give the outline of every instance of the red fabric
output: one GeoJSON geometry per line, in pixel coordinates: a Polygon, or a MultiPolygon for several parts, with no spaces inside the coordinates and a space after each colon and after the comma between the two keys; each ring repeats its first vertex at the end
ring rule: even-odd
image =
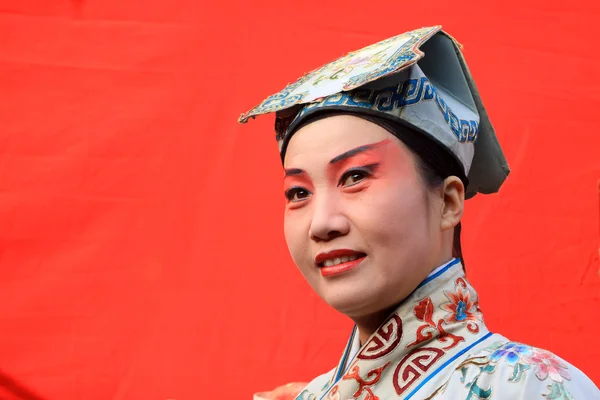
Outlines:
{"type": "Polygon", "coordinates": [[[28,0],[0,0],[0,385],[2,398],[87,399],[250,399],[252,394],[292,381],[307,381],[336,364],[352,324],[320,302],[293,266],[282,235],[282,176],[270,116],[239,126],[236,117],[296,77],[348,51],[410,29],[440,23],[465,46],[465,53],[513,170],[499,196],[478,196],[468,202],[463,244],[469,276],[479,291],[489,327],[515,340],[550,349],[581,368],[598,384],[600,380],[598,326],[600,304],[598,207],[600,171],[600,138],[597,127],[600,103],[599,6],[595,0],[552,2],[539,0],[398,2],[378,3],[359,1],[237,1],[211,3],[193,0],[28,0]]]}

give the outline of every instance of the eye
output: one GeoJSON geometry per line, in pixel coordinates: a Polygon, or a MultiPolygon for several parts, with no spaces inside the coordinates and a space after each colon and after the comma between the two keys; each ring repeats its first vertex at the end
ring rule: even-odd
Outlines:
{"type": "Polygon", "coordinates": [[[363,169],[352,169],[345,172],[340,179],[338,186],[339,185],[346,187],[354,185],[358,183],[371,176],[371,172],[367,170],[363,169]]]}
{"type": "Polygon", "coordinates": [[[297,202],[302,201],[306,199],[310,196],[311,192],[306,189],[302,187],[293,187],[285,191],[285,196],[288,201],[293,202],[297,202]]]}

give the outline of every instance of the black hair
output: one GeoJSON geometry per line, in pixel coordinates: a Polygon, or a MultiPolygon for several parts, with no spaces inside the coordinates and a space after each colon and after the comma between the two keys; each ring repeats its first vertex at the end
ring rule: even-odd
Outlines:
{"type": "MultiPolygon", "coordinates": [[[[447,148],[425,132],[418,132],[416,128],[407,126],[402,123],[386,118],[366,113],[361,113],[332,110],[328,112],[320,112],[309,116],[294,128],[284,139],[281,156],[283,160],[290,137],[303,126],[320,119],[333,115],[347,114],[363,118],[380,126],[387,130],[399,139],[416,157],[418,172],[428,190],[432,191],[440,188],[447,177],[454,176],[460,178],[466,189],[468,182],[462,164],[447,148]]],[[[461,246],[461,223],[459,222],[454,229],[453,235],[452,256],[460,259],[464,269],[465,264],[461,246]]]]}

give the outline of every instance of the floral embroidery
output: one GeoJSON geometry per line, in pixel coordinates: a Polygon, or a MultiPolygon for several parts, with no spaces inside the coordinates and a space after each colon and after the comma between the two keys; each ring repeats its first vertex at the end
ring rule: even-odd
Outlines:
{"type": "Polygon", "coordinates": [[[448,312],[443,321],[448,325],[456,323],[468,323],[467,328],[472,332],[476,333],[480,330],[477,324],[472,321],[478,322],[482,318],[479,309],[477,300],[472,301],[470,292],[464,279],[459,277],[456,282],[455,292],[444,291],[445,296],[448,298],[449,302],[441,305],[440,308],[448,312]]]}
{"type": "MultiPolygon", "coordinates": [[[[549,392],[541,395],[549,400],[575,400],[564,386],[564,381],[571,379],[565,363],[549,352],[519,343],[513,342],[495,342],[483,350],[491,354],[486,357],[474,357],[466,359],[456,369],[461,374],[460,381],[469,391],[467,396],[469,400],[492,398],[492,387],[481,387],[484,374],[491,375],[495,373],[499,364],[504,360],[508,365],[513,367],[513,372],[508,382],[517,383],[528,369],[541,381],[550,380],[551,384],[547,386],[549,392]],[[472,368],[477,368],[478,372],[467,381],[467,373],[472,368]]],[[[426,400],[433,400],[444,393],[451,378],[449,378],[444,384],[436,389],[426,400]]]]}
{"type": "Polygon", "coordinates": [[[524,356],[531,354],[531,347],[523,344],[511,342],[506,343],[496,342],[485,349],[486,351],[491,353],[489,357],[491,363],[496,364],[503,359],[506,360],[507,364],[513,367],[513,372],[509,380],[511,382],[519,382],[524,372],[531,368],[528,364],[522,361],[524,356]]]}
{"type": "Polygon", "coordinates": [[[524,356],[524,361],[529,364],[535,365],[535,373],[538,378],[543,381],[550,377],[551,380],[560,383],[562,383],[564,379],[569,380],[571,379],[570,375],[567,369],[567,366],[551,353],[543,350],[532,348],[532,355],[524,356]]]}
{"type": "Polygon", "coordinates": [[[360,376],[359,367],[358,365],[355,365],[342,379],[346,380],[353,379],[357,381],[359,385],[359,387],[353,395],[354,398],[359,398],[365,391],[366,395],[365,400],[380,400],[379,397],[374,394],[369,386],[372,386],[378,383],[381,378],[382,373],[385,368],[390,364],[389,360],[387,363],[380,367],[372,370],[367,373],[367,378],[371,378],[370,380],[364,379],[360,376]]]}
{"type": "Polygon", "coordinates": [[[567,390],[562,383],[554,382],[547,388],[551,391],[547,394],[542,395],[551,400],[576,400],[567,390]]]}
{"type": "Polygon", "coordinates": [[[521,357],[531,354],[531,350],[529,346],[517,343],[512,343],[512,342],[502,346],[496,350],[490,355],[490,359],[492,362],[496,362],[505,357],[509,365],[514,365],[519,361],[521,357]]]}
{"type": "MultiPolygon", "coordinates": [[[[464,384],[466,389],[469,389],[465,400],[472,400],[479,399],[484,400],[491,399],[493,391],[492,387],[485,389],[479,386],[479,381],[481,378],[483,373],[492,374],[496,371],[496,364],[490,362],[488,357],[473,357],[465,360],[458,365],[455,370],[461,372],[460,382],[464,384]],[[467,372],[471,367],[478,368],[479,371],[474,378],[467,382],[467,372]]],[[[452,377],[450,377],[444,384],[436,389],[431,395],[423,400],[433,400],[444,393],[452,377]]]]}
{"type": "Polygon", "coordinates": [[[416,340],[406,346],[406,348],[420,344],[433,338],[435,331],[437,331],[438,340],[443,343],[451,341],[449,345],[446,346],[442,349],[447,350],[457,346],[460,342],[465,340],[463,336],[458,336],[448,332],[444,329],[443,324],[450,325],[458,323],[466,323],[468,330],[473,333],[479,333],[479,323],[482,322],[482,316],[478,306],[478,301],[471,300],[472,296],[468,288],[466,280],[461,277],[455,280],[455,292],[447,291],[443,291],[449,302],[440,305],[440,308],[449,313],[443,318],[436,323],[433,319],[434,306],[430,297],[423,298],[414,308],[413,312],[416,318],[425,323],[417,329],[416,340]]]}
{"type": "Polygon", "coordinates": [[[416,340],[410,343],[406,347],[406,349],[430,340],[433,336],[436,330],[439,334],[437,340],[443,343],[449,340],[453,341],[447,346],[443,347],[443,350],[447,350],[457,346],[460,342],[465,340],[464,337],[451,334],[445,331],[442,325],[444,323],[444,319],[438,319],[437,325],[433,319],[434,306],[431,299],[428,297],[419,302],[413,311],[416,318],[421,321],[426,322],[417,329],[416,337],[417,336],[416,340]]]}
{"type": "Polygon", "coordinates": [[[490,363],[497,364],[500,360],[505,359],[509,365],[513,366],[513,373],[509,380],[511,382],[518,382],[523,374],[527,370],[532,369],[536,376],[540,381],[544,381],[549,378],[552,382],[548,387],[549,393],[542,395],[548,399],[557,400],[575,400],[564,386],[564,380],[570,380],[571,378],[566,365],[550,352],[522,344],[513,342],[504,343],[498,342],[484,349],[492,354],[489,355],[490,363]]]}

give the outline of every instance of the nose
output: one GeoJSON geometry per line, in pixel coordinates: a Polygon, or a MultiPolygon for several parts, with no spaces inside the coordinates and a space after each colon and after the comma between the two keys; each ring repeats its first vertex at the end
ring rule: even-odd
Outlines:
{"type": "Polygon", "coordinates": [[[350,224],[347,218],[342,211],[341,203],[337,200],[335,195],[322,193],[321,195],[315,196],[313,202],[314,210],[311,222],[309,233],[311,239],[318,242],[331,240],[337,237],[347,235],[350,228],[350,224]]]}

